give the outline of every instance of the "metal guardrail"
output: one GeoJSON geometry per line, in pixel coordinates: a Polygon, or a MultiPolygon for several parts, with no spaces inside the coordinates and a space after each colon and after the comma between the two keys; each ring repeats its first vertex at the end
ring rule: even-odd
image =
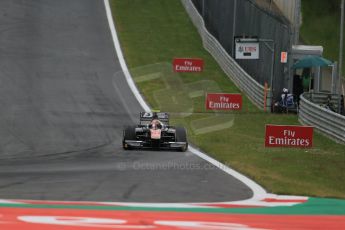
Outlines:
{"type": "Polygon", "coordinates": [[[239,66],[235,60],[231,57],[217,40],[217,39],[210,34],[206,28],[203,19],[195,7],[191,0],[181,0],[194,25],[195,25],[202,39],[205,48],[215,59],[227,75],[237,86],[239,88],[246,93],[249,98],[258,108],[263,109],[264,105],[264,87],[256,81],[239,66]]]}
{"type": "Polygon", "coordinates": [[[345,116],[340,115],[325,108],[318,104],[312,102],[307,99],[312,97],[309,93],[305,93],[301,95],[299,114],[299,121],[303,124],[312,126],[322,133],[340,143],[345,144],[345,116]]]}
{"type": "Polygon", "coordinates": [[[303,96],[311,102],[318,105],[322,106],[326,106],[328,102],[328,97],[330,97],[330,102],[335,112],[339,112],[339,95],[335,94],[323,93],[307,93],[303,96]]]}

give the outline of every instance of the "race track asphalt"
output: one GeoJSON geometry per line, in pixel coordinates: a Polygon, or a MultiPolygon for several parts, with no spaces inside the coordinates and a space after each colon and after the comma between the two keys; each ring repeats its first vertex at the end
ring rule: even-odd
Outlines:
{"type": "Polygon", "coordinates": [[[78,201],[182,202],[205,202],[243,200],[251,197],[253,193],[246,185],[191,153],[148,151],[125,151],[121,149],[122,130],[125,125],[137,123],[141,108],[129,88],[123,75],[114,50],[103,1],[99,0],[0,0],[0,199],[24,199],[78,201]]]}

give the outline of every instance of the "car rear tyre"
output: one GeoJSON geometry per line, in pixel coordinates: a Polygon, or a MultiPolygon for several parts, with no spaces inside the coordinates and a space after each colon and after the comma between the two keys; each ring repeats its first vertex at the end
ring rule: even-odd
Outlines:
{"type": "Polygon", "coordinates": [[[136,126],[129,126],[125,128],[123,132],[123,148],[126,150],[128,150],[132,148],[127,144],[124,142],[127,140],[136,140],[136,135],[135,130],[136,126]]]}
{"type": "Polygon", "coordinates": [[[181,146],[180,151],[184,152],[187,151],[188,148],[187,135],[186,129],[183,127],[176,127],[176,142],[183,142],[187,143],[182,147],[181,146]]]}

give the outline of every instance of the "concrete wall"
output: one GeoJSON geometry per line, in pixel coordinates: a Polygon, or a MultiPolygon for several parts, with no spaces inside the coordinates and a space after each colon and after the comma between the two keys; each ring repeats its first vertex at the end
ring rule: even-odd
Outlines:
{"type": "Polygon", "coordinates": [[[291,22],[293,30],[293,36],[292,41],[293,39],[293,44],[299,44],[299,31],[302,20],[301,15],[301,0],[273,0],[273,1],[277,7],[281,10],[285,17],[291,22]]]}
{"type": "MultiPolygon", "coordinates": [[[[273,1],[283,13],[285,17],[289,19],[289,21],[294,25],[295,25],[296,21],[298,26],[300,22],[300,18],[297,14],[296,16],[296,10],[300,11],[301,1],[302,0],[273,0],[273,1]]],[[[297,12],[298,14],[301,12],[297,12]]]]}

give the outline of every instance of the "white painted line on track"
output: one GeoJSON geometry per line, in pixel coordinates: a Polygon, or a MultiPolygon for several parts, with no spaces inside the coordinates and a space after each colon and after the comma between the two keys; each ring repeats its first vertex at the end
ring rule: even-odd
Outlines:
{"type": "Polygon", "coordinates": [[[10,200],[0,200],[0,205],[3,204],[34,205],[63,205],[67,207],[70,206],[93,206],[116,207],[125,207],[158,208],[204,208],[208,209],[227,208],[240,208],[263,207],[287,207],[302,204],[308,201],[309,197],[286,196],[282,196],[271,194],[267,195],[275,200],[245,200],[241,201],[221,202],[197,203],[149,203],[127,202],[106,202],[84,201],[56,201],[26,200],[19,200],[18,202],[10,200]]]}
{"type": "Polygon", "coordinates": [[[119,61],[127,82],[131,90],[140,104],[144,110],[144,111],[148,112],[152,110],[150,108],[147,104],[142,97],[135,84],[132,78],[125,61],[119,41],[116,30],[114,22],[112,16],[109,0],[104,0],[104,1],[106,12],[107,17],[110,29],[113,41],[115,50],[119,61]]]}
{"type": "Polygon", "coordinates": [[[4,199],[0,199],[0,204],[23,204],[21,202],[10,200],[4,199]]]}
{"type": "MultiPolygon", "coordinates": [[[[189,146],[189,151],[203,159],[214,165],[226,173],[230,175],[239,180],[247,186],[253,191],[253,197],[244,201],[259,201],[263,199],[267,196],[267,191],[258,184],[252,180],[227,166],[212,158],[204,153],[200,152],[200,151],[193,147],[189,146]]],[[[110,7],[109,0],[104,0],[106,11],[108,21],[116,52],[122,69],[124,73],[129,86],[135,96],[142,107],[146,111],[152,111],[148,105],[144,100],[138,90],[131,76],[125,61],[121,48],[117,34],[110,7]]]]}

